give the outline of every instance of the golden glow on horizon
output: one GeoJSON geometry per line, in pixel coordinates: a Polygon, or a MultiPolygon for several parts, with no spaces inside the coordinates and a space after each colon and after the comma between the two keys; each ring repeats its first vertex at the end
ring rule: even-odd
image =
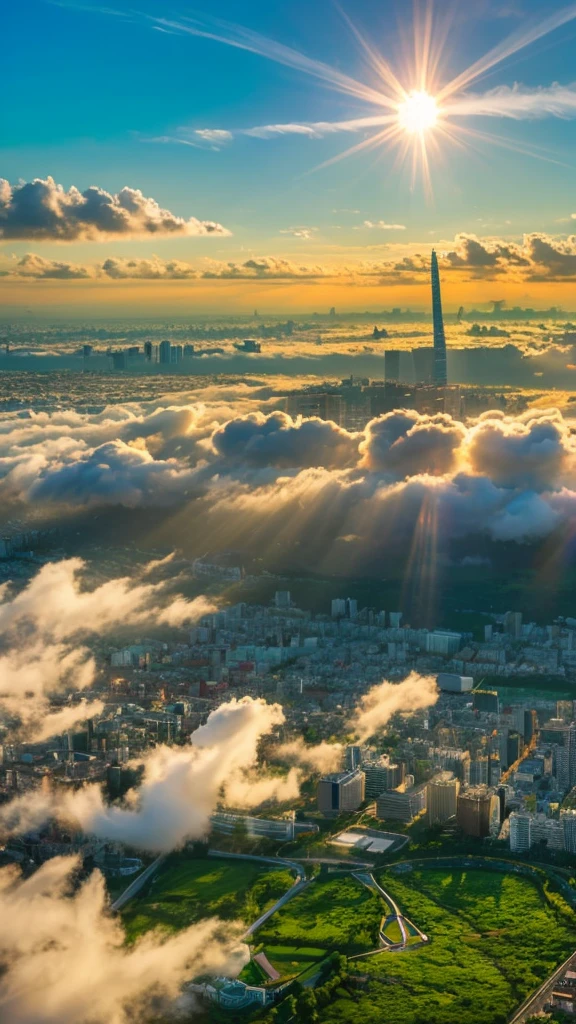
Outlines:
{"type": "Polygon", "coordinates": [[[418,134],[422,135],[436,125],[439,112],[435,98],[424,90],[411,92],[405,101],[400,104],[398,112],[399,122],[403,130],[410,134],[418,134]]]}

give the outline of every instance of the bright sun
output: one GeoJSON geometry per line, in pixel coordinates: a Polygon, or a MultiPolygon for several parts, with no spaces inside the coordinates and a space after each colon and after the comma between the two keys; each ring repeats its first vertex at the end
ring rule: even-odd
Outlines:
{"type": "Polygon", "coordinates": [[[403,130],[411,134],[418,134],[422,135],[436,124],[438,116],[438,110],[435,98],[424,91],[413,91],[399,107],[398,112],[399,121],[403,130]]]}

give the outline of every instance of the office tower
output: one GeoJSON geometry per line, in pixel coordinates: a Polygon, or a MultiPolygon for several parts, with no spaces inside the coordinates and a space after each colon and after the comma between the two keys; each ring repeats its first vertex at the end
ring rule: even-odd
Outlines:
{"type": "Polygon", "coordinates": [[[499,800],[497,796],[484,787],[479,787],[459,794],[457,804],[457,823],[464,833],[471,836],[482,837],[489,835],[493,827],[499,825],[500,811],[499,800]]]}
{"type": "Polygon", "coordinates": [[[524,709],[524,728],[523,732],[525,741],[528,745],[532,741],[533,737],[538,733],[538,719],[537,712],[532,709],[524,709]]]}
{"type": "Polygon", "coordinates": [[[520,759],[523,749],[524,744],[520,733],[514,730],[509,730],[507,739],[506,750],[506,755],[507,767],[509,767],[515,763],[520,759]]]}
{"type": "Polygon", "coordinates": [[[113,370],[125,370],[127,365],[126,353],[123,349],[119,351],[113,352],[111,353],[113,370]]]}
{"type": "Polygon", "coordinates": [[[160,343],[159,348],[159,361],[161,365],[166,365],[170,364],[171,360],[171,343],[167,340],[165,340],[160,343]]]}
{"type": "Polygon", "coordinates": [[[473,701],[473,710],[484,713],[490,713],[499,714],[499,700],[497,691],[483,690],[479,689],[474,691],[472,695],[473,701]]]}
{"type": "Polygon", "coordinates": [[[398,381],[400,378],[400,351],[396,350],[385,350],[384,360],[385,380],[388,381],[398,381]]]}
{"type": "Polygon", "coordinates": [[[434,346],[433,382],[444,387],[447,383],[447,367],[446,344],[442,310],[440,281],[437,257],[435,250],[432,250],[431,261],[431,276],[434,346]]]}
{"type": "Polygon", "coordinates": [[[414,378],[417,384],[431,384],[434,382],[435,362],[435,349],[432,347],[421,347],[412,349],[412,357],[414,378]]]}
{"type": "Polygon", "coordinates": [[[504,785],[502,785],[497,788],[497,795],[499,802],[499,812],[500,822],[503,822],[505,817],[507,796],[507,787],[504,785]]]}
{"type": "Polygon", "coordinates": [[[291,605],[291,593],[288,591],[275,591],[274,603],[276,608],[288,609],[291,605]]]}
{"type": "Polygon", "coordinates": [[[505,613],[503,623],[504,631],[514,638],[517,639],[522,636],[522,612],[517,612],[509,611],[505,613]]]}
{"type": "Polygon", "coordinates": [[[530,850],[532,843],[532,814],[512,812],[509,817],[510,829],[510,850],[517,853],[526,852],[530,850]]]}
{"type": "Polygon", "coordinates": [[[563,827],[565,848],[568,853],[576,854],[576,810],[571,810],[560,811],[560,820],[563,827]]]}
{"type": "Polygon", "coordinates": [[[427,785],[426,796],[428,823],[432,825],[438,823],[442,824],[455,817],[457,809],[457,802],[460,789],[460,781],[447,773],[430,780],[427,785]]]}
{"type": "Polygon", "coordinates": [[[152,342],[146,341],[144,344],[144,352],[145,358],[147,362],[152,362],[153,352],[153,347],[152,342]]]}
{"type": "Polygon", "coordinates": [[[405,770],[405,764],[391,764],[383,759],[378,762],[367,762],[362,765],[362,769],[365,775],[365,797],[374,799],[380,796],[383,792],[395,789],[404,782],[405,770]]]}
{"type": "Polygon", "coordinates": [[[489,758],[486,756],[482,756],[471,760],[470,767],[470,786],[476,786],[489,783],[489,758]]]}
{"type": "Polygon", "coordinates": [[[328,815],[337,815],[343,812],[357,810],[363,801],[365,792],[365,777],[363,771],[356,769],[351,771],[330,774],[319,780],[317,788],[317,796],[318,808],[321,813],[328,815]]]}
{"type": "Polygon", "coordinates": [[[412,822],[416,816],[426,810],[426,786],[422,785],[414,789],[403,792],[396,790],[386,791],[377,798],[376,805],[376,816],[382,820],[396,820],[408,823],[412,822]]]}
{"type": "Polygon", "coordinates": [[[194,357],[195,353],[195,349],[194,345],[190,344],[185,344],[183,351],[183,357],[186,359],[194,357]]]}
{"type": "Polygon", "coordinates": [[[170,362],[173,364],[177,364],[181,362],[183,357],[183,345],[177,345],[171,346],[170,357],[170,362]]]}

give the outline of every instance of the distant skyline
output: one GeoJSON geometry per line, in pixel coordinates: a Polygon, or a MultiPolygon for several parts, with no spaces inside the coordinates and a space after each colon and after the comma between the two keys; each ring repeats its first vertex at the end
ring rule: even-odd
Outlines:
{"type": "Polygon", "coordinates": [[[572,62],[576,37],[576,4],[522,0],[457,2],[448,21],[444,4],[436,4],[431,39],[444,42],[436,68],[415,77],[414,63],[422,69],[422,44],[415,62],[408,56],[415,37],[423,39],[426,5],[417,3],[413,17],[401,4],[360,0],[344,17],[335,5],[321,0],[311,8],[300,0],[273,11],[260,0],[248,0],[239,12],[231,0],[209,6],[211,14],[145,1],[136,12],[123,0],[113,8],[33,1],[24,8],[11,7],[4,15],[6,77],[17,85],[2,115],[0,218],[0,299],[7,315],[31,312],[116,315],[273,312],[379,309],[398,305],[429,310],[429,263],[432,246],[438,251],[445,309],[503,299],[512,305],[573,307],[576,276],[576,89],[572,62]],[[393,75],[409,96],[415,88],[431,95],[404,110],[393,75]],[[412,152],[425,146],[431,163],[429,188],[421,157],[413,165],[412,152]],[[461,74],[492,52],[475,78],[461,74]],[[356,33],[368,40],[373,52],[368,55],[356,33]],[[456,78],[454,95],[442,92],[456,78]]]}

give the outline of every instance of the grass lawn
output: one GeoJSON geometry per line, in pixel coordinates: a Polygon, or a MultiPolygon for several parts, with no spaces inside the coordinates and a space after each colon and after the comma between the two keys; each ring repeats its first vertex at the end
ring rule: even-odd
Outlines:
{"type": "Polygon", "coordinates": [[[184,852],[170,856],[149,885],[145,886],[141,893],[124,907],[121,914],[128,940],[132,941],[145,932],[158,927],[173,933],[202,918],[214,916],[224,919],[242,920],[249,924],[278,899],[292,885],[293,877],[285,868],[272,869],[268,866],[247,861],[233,861],[208,858],[196,859],[184,852]]]}
{"type": "Polygon", "coordinates": [[[384,934],[392,943],[398,943],[402,941],[402,934],[400,926],[396,920],[391,920],[386,926],[384,930],[384,934]]]}
{"type": "Polygon", "coordinates": [[[395,954],[385,953],[362,961],[362,972],[371,976],[367,991],[343,992],[319,1013],[322,1024],[372,1024],[377,1020],[397,1024],[504,1024],[512,1010],[576,947],[576,926],[569,917],[553,910],[532,880],[515,875],[479,870],[422,869],[401,877],[385,871],[378,873],[378,880],[419,928],[430,937],[430,944],[406,953],[395,954]]]}
{"type": "Polygon", "coordinates": [[[343,877],[335,879],[320,878],[282,908],[257,931],[255,939],[283,978],[291,977],[319,962],[335,949],[348,955],[377,948],[379,924],[385,911],[383,903],[379,896],[351,877],[343,877]]]}
{"type": "Polygon", "coordinates": [[[272,965],[279,973],[283,980],[299,975],[320,963],[326,956],[326,949],[294,944],[278,945],[265,943],[264,950],[268,959],[272,965]]]}

